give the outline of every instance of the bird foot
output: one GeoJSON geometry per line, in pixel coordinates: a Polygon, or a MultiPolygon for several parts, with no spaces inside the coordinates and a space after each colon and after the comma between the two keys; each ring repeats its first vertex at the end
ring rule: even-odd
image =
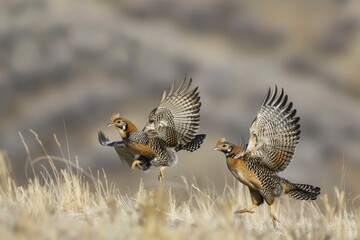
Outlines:
{"type": "Polygon", "coordinates": [[[164,173],[163,173],[166,167],[167,166],[161,166],[159,170],[158,177],[158,181],[162,182],[162,181],[164,177],[164,173]]]}
{"type": "Polygon", "coordinates": [[[281,223],[280,222],[276,215],[271,215],[272,220],[274,228],[275,228],[277,223],[281,223]]]}
{"type": "Polygon", "coordinates": [[[140,165],[143,163],[139,160],[134,160],[134,161],[131,166],[131,170],[133,171],[137,168],[136,167],[140,168],[140,165]]]}
{"type": "Polygon", "coordinates": [[[280,222],[273,209],[273,208],[270,207],[270,216],[272,219],[273,224],[274,228],[276,228],[276,224],[279,223],[280,223],[280,222]]]}
{"type": "Polygon", "coordinates": [[[277,216],[272,216],[273,221],[279,222],[280,224],[279,218],[278,220],[277,216]]]}
{"type": "Polygon", "coordinates": [[[159,171],[158,177],[158,181],[161,182],[162,182],[163,178],[164,178],[163,173],[162,175],[159,171]]]}
{"type": "Polygon", "coordinates": [[[247,209],[249,208],[243,208],[245,209],[238,210],[234,212],[234,214],[238,214],[249,213],[253,214],[254,212],[254,211],[247,209]]]}

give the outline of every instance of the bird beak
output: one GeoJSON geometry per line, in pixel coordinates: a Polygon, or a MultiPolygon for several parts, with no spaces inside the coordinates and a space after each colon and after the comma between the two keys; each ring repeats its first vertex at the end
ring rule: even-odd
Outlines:
{"type": "Polygon", "coordinates": [[[112,123],[108,123],[107,126],[108,127],[114,126],[114,124],[112,123]]]}
{"type": "Polygon", "coordinates": [[[217,151],[221,150],[220,149],[219,147],[216,147],[212,150],[217,151]]]}

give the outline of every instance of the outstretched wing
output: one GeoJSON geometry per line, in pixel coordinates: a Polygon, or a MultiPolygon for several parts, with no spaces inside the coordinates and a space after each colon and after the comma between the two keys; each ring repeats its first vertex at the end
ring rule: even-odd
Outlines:
{"type": "Polygon", "coordinates": [[[292,102],[287,103],[288,97],[282,88],[278,95],[277,85],[273,91],[269,90],[261,105],[260,109],[250,128],[250,138],[247,150],[252,156],[261,158],[267,166],[277,172],[281,172],[288,166],[291,161],[300,138],[300,130],[299,117],[295,117],[296,113],[296,109],[292,109],[292,102]]]}
{"type": "Polygon", "coordinates": [[[158,107],[151,112],[149,116],[149,121],[143,130],[148,133],[149,137],[158,137],[165,141],[168,147],[174,147],[178,144],[185,144],[194,139],[199,128],[200,114],[200,108],[201,104],[198,89],[197,87],[189,91],[192,82],[191,78],[188,82],[185,78],[178,88],[174,90],[174,82],[169,93],[165,91],[158,107]]]}
{"type": "Polygon", "coordinates": [[[141,170],[147,171],[151,166],[150,159],[140,155],[140,156],[135,153],[131,148],[127,147],[124,141],[110,141],[101,130],[98,133],[98,138],[99,142],[102,146],[106,146],[113,147],[117,153],[121,161],[126,163],[129,167],[131,167],[133,162],[134,162],[135,158],[137,158],[137,160],[141,161],[142,165],[138,166],[141,170]]]}
{"type": "Polygon", "coordinates": [[[134,160],[136,154],[129,148],[125,145],[124,141],[110,141],[101,130],[98,133],[98,139],[100,144],[104,146],[114,147],[114,148],[118,155],[121,161],[126,163],[131,167],[132,164],[134,160]]]}

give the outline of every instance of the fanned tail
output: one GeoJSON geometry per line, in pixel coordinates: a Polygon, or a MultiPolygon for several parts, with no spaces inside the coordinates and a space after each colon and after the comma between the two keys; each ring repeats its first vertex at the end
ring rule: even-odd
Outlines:
{"type": "Polygon", "coordinates": [[[290,196],[296,199],[303,200],[315,200],[318,195],[319,195],[321,190],[319,187],[315,187],[311,185],[305,184],[291,184],[291,187],[288,193],[290,196]]]}
{"type": "Polygon", "coordinates": [[[204,141],[204,140],[206,136],[205,134],[198,134],[189,142],[184,145],[182,144],[180,144],[175,147],[175,151],[177,152],[181,150],[183,150],[187,151],[192,152],[198,149],[204,141]]]}

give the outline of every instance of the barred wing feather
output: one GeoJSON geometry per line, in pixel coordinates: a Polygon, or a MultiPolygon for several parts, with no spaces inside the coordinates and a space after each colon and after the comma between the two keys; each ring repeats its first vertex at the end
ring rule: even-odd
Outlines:
{"type": "Polygon", "coordinates": [[[164,140],[168,147],[174,147],[178,144],[185,144],[191,141],[195,136],[199,129],[200,113],[200,108],[201,104],[198,89],[197,87],[189,91],[192,82],[191,78],[188,82],[185,78],[177,89],[174,88],[174,82],[168,94],[165,91],[158,107],[151,112],[149,116],[149,121],[144,130],[151,137],[158,137],[164,140]]]}
{"type": "Polygon", "coordinates": [[[281,172],[288,166],[291,161],[300,138],[300,130],[299,117],[295,117],[296,113],[296,109],[292,109],[293,105],[292,102],[288,103],[288,97],[282,88],[279,95],[276,85],[273,91],[269,90],[261,105],[260,109],[250,128],[250,138],[247,150],[255,157],[260,157],[267,166],[277,172],[281,172]]]}

